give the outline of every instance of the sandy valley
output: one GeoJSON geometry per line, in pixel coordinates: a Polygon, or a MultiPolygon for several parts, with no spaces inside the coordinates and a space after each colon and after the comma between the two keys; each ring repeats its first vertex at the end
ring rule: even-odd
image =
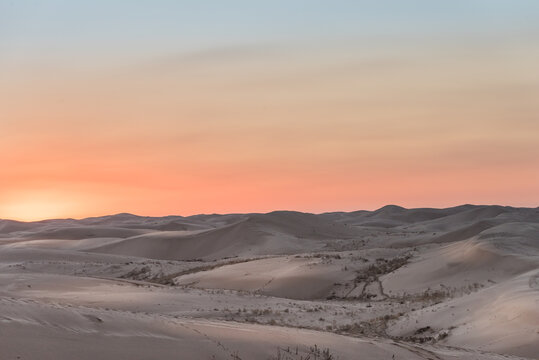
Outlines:
{"type": "Polygon", "coordinates": [[[375,211],[340,212],[317,214],[281,211],[264,214],[245,214],[150,217],[123,214],[78,220],[69,219],[23,222],[0,220],[0,359],[70,360],[75,359],[288,359],[292,360],[365,359],[539,359],[539,209],[465,205],[446,209],[407,209],[390,205],[375,211]]]}

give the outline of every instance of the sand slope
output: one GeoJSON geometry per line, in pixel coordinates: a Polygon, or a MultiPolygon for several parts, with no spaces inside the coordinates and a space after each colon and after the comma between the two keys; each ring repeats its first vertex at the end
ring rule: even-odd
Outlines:
{"type": "Polygon", "coordinates": [[[0,219],[0,359],[176,359],[180,355],[190,359],[303,359],[314,354],[310,347],[327,348],[338,359],[456,359],[539,358],[539,209],[465,205],[444,209],[407,209],[392,205],[373,211],[340,212],[315,214],[281,211],[264,214],[244,214],[150,217],[122,214],[78,220],[64,219],[27,223],[0,219]]]}

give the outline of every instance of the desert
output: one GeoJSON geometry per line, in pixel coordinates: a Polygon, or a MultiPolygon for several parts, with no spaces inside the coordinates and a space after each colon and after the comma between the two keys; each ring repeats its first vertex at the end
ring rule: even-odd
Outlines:
{"type": "Polygon", "coordinates": [[[18,359],[342,359],[539,359],[539,208],[467,205],[443,209],[407,209],[392,205],[373,211],[337,212],[314,214],[286,211],[244,214],[148,217],[125,214],[79,219],[65,219],[25,222],[0,219],[0,359],[18,359]]]}

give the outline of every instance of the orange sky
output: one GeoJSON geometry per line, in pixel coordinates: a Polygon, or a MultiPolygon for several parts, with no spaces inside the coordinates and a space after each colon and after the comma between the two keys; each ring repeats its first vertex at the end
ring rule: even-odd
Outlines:
{"type": "Polygon", "coordinates": [[[536,207],[539,203],[539,49],[526,42],[483,42],[449,39],[442,45],[434,39],[411,39],[404,41],[326,42],[322,47],[314,41],[297,43],[241,45],[129,57],[129,61],[103,57],[63,61],[47,58],[4,64],[0,92],[0,217],[28,220],[56,217],[81,217],[122,212],[153,215],[265,211],[284,209],[318,212],[336,210],[372,209],[391,203],[410,207],[429,206],[441,207],[466,203],[492,203],[536,207]]]}

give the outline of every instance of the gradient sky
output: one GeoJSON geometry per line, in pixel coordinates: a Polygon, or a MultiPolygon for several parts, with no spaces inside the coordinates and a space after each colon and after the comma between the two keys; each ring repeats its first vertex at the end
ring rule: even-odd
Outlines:
{"type": "Polygon", "coordinates": [[[152,215],[266,211],[285,209],[318,212],[338,210],[372,209],[391,203],[411,207],[442,207],[466,203],[539,206],[539,0],[397,0],[391,1],[241,0],[144,1],[0,0],[0,217],[27,220],[57,217],[81,217],[122,212],[152,215]]]}

